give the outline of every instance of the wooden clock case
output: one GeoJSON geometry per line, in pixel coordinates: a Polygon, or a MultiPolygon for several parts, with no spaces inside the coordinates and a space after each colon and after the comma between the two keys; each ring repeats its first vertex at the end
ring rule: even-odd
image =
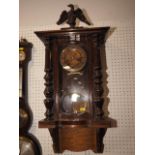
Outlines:
{"type": "Polygon", "coordinates": [[[19,98],[19,141],[20,155],[40,155],[42,154],[41,147],[37,138],[28,131],[31,126],[32,122],[32,112],[28,104],[28,81],[27,83],[28,75],[28,63],[31,59],[31,53],[32,47],[33,45],[25,39],[21,39],[19,42],[19,72],[20,76],[19,81],[22,86],[21,87],[19,90],[20,93],[19,98]],[[20,52],[23,52],[24,54],[23,60],[20,60],[20,52]]]}
{"type": "Polygon", "coordinates": [[[80,27],[76,28],[68,28],[59,30],[47,31],[38,31],[34,33],[41,39],[45,46],[45,85],[45,89],[44,93],[46,98],[44,102],[46,108],[45,119],[39,121],[39,127],[42,128],[48,128],[48,129],[53,140],[53,148],[56,153],[61,153],[65,150],[75,151],[79,151],[92,150],[96,153],[102,153],[104,148],[103,138],[107,130],[107,128],[116,127],[116,122],[113,118],[105,117],[103,110],[103,103],[104,105],[103,94],[104,90],[103,90],[101,56],[101,49],[105,49],[106,35],[110,27],[101,27],[87,28],[80,27]],[[61,106],[61,90],[65,84],[61,81],[71,81],[66,78],[66,71],[63,71],[62,67],[60,63],[60,56],[63,49],[69,46],[78,46],[82,48],[86,51],[87,57],[87,61],[84,74],[82,75],[81,82],[85,84],[85,89],[88,93],[89,103],[89,110],[87,114],[80,115],[74,114],[66,115],[62,113],[61,106]]]}

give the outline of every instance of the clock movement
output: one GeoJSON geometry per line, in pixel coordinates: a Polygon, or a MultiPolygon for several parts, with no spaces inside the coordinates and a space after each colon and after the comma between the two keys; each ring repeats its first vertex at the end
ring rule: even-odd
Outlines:
{"type": "MultiPolygon", "coordinates": [[[[75,15],[77,12],[71,8],[71,12],[69,14],[70,18],[66,19],[70,26],[69,28],[62,28],[61,30],[41,31],[34,32],[41,40],[45,46],[45,89],[44,91],[45,97],[44,103],[46,108],[45,117],[43,120],[39,121],[39,128],[48,128],[48,129],[53,140],[53,148],[56,153],[61,153],[66,150],[75,151],[79,151],[92,150],[96,153],[102,153],[104,148],[103,138],[107,130],[107,128],[116,127],[116,120],[105,116],[103,108],[104,101],[103,98],[103,91],[104,93],[102,78],[102,59],[101,54],[105,48],[106,36],[110,27],[91,27],[93,28],[77,27],[74,25],[75,21],[68,21],[69,20],[74,20],[70,17],[75,15]]],[[[61,19],[64,13],[62,13],[59,20],[59,24],[63,22],[61,19]]]]}
{"type": "Polygon", "coordinates": [[[21,155],[41,155],[41,150],[40,145],[37,139],[31,134],[28,131],[31,125],[32,121],[32,112],[28,104],[27,95],[27,75],[28,77],[27,71],[28,63],[31,59],[31,54],[32,44],[26,41],[28,40],[25,39],[21,39],[19,43],[19,148],[20,152],[18,153],[21,155]]]}

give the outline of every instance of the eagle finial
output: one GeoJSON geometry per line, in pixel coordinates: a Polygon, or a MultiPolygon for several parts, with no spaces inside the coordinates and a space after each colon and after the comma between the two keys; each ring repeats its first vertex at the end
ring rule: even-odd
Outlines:
{"type": "Polygon", "coordinates": [[[74,5],[72,4],[68,4],[70,5],[66,5],[69,7],[73,10],[74,10],[74,5]]]}
{"type": "Polygon", "coordinates": [[[68,7],[70,7],[70,10],[67,12],[66,10],[62,11],[62,12],[58,21],[57,22],[58,26],[59,25],[65,22],[70,25],[71,28],[74,28],[76,25],[76,20],[77,18],[81,21],[89,25],[90,25],[92,24],[88,21],[83,12],[82,9],[78,8],[76,9],[75,11],[74,6],[73,4],[69,4],[68,7]]]}

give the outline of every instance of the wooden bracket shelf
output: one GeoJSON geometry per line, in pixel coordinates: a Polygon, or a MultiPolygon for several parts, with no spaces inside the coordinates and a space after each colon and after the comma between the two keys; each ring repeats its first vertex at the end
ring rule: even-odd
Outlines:
{"type": "Polygon", "coordinates": [[[44,119],[40,121],[39,122],[39,128],[54,128],[59,127],[63,128],[70,127],[72,128],[77,127],[85,127],[100,128],[110,128],[117,127],[117,123],[116,120],[115,120],[111,118],[108,117],[100,120],[78,120],[80,119],[72,120],[64,120],[60,121],[56,120],[48,120],[44,119]]]}
{"type": "Polygon", "coordinates": [[[75,151],[77,152],[82,151],[88,150],[90,149],[94,151],[92,152],[98,153],[102,153],[104,148],[103,139],[104,136],[107,130],[107,128],[110,128],[117,127],[117,121],[113,119],[108,117],[103,119],[97,120],[78,120],[80,119],[72,120],[48,120],[46,119],[39,121],[39,128],[48,128],[48,129],[53,140],[53,148],[55,153],[61,153],[66,150],[75,151]]]}

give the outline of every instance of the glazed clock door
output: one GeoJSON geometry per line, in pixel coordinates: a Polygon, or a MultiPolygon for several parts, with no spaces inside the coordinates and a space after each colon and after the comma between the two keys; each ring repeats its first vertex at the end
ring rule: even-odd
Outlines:
{"type": "Polygon", "coordinates": [[[92,99],[91,96],[91,90],[90,86],[89,81],[91,77],[91,69],[89,66],[89,64],[91,60],[91,54],[88,54],[89,50],[88,46],[84,45],[88,43],[84,40],[81,44],[80,39],[76,40],[70,40],[70,38],[64,38],[62,42],[61,37],[56,44],[57,44],[57,48],[54,47],[50,49],[53,51],[53,60],[54,64],[53,65],[55,69],[54,71],[54,75],[59,78],[55,78],[54,85],[56,92],[58,91],[58,95],[56,96],[56,100],[58,103],[56,109],[57,107],[59,115],[58,117],[62,119],[76,119],[74,118],[88,119],[93,116],[92,115],[92,109],[91,104],[90,104],[92,99]]]}
{"type": "Polygon", "coordinates": [[[61,49],[59,53],[60,63],[59,69],[60,69],[59,81],[61,81],[60,87],[59,88],[61,95],[60,94],[60,99],[61,111],[64,118],[64,115],[73,115],[79,117],[83,115],[87,116],[88,118],[90,115],[89,95],[88,84],[88,69],[87,65],[88,61],[89,58],[86,50],[81,45],[75,44],[70,44],[65,47],[61,49]]]}

